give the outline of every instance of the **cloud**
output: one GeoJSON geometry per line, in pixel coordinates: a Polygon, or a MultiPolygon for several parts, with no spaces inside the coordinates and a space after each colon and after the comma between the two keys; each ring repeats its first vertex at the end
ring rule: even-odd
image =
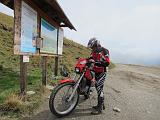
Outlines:
{"type": "Polygon", "coordinates": [[[156,5],[150,5],[152,6],[147,5],[145,6],[139,6],[135,8],[129,13],[122,17],[116,19],[118,20],[109,32],[109,38],[113,40],[114,42],[115,44],[112,44],[113,42],[110,42],[110,43],[112,47],[111,48],[113,51],[114,56],[113,59],[119,62],[125,62],[130,63],[141,64],[143,63],[146,64],[151,62],[149,61],[160,60],[159,54],[160,48],[159,46],[160,42],[160,34],[159,36],[160,30],[160,23],[157,21],[160,21],[160,6],[156,5]],[[127,57],[128,59],[124,61],[123,61],[122,57],[127,57]],[[115,56],[119,56],[120,57],[115,57],[115,56]],[[118,46],[116,44],[117,42],[118,46]]]}
{"type": "Polygon", "coordinates": [[[148,5],[140,6],[136,7],[134,11],[135,13],[144,14],[160,14],[160,5],[159,5],[153,4],[155,5],[148,5]]]}

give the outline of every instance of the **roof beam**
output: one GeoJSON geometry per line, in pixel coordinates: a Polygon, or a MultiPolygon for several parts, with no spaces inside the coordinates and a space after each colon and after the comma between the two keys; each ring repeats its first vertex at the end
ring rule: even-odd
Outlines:
{"type": "MultiPolygon", "coordinates": [[[[69,27],[71,29],[76,30],[75,28],[69,20],[60,6],[57,1],[58,0],[27,0],[25,1],[30,1],[34,2],[37,6],[38,7],[43,11],[52,19],[60,25],[61,22],[65,23],[65,27],[69,27]]],[[[0,0],[0,2],[9,7],[12,9],[14,9],[14,0],[0,0]]]]}

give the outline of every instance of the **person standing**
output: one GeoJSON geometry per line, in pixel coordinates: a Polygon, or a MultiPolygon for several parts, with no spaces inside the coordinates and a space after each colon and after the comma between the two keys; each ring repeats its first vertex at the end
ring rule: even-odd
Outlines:
{"type": "Polygon", "coordinates": [[[98,102],[97,105],[92,107],[93,109],[94,110],[90,113],[94,115],[100,114],[103,112],[101,111],[105,109],[104,100],[104,93],[103,89],[104,85],[104,80],[105,82],[107,72],[107,68],[110,63],[109,52],[109,50],[105,48],[100,45],[100,41],[99,41],[95,38],[91,38],[88,43],[87,47],[92,49],[91,56],[91,57],[95,62],[94,68],[93,69],[95,73],[95,77],[96,83],[95,81],[95,86],[97,93],[98,96],[97,99],[98,102]]]}

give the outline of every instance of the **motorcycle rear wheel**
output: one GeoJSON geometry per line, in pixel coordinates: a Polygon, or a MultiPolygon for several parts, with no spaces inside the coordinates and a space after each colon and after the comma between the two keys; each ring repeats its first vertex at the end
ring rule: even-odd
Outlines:
{"type": "Polygon", "coordinates": [[[51,112],[58,117],[62,117],[67,115],[71,113],[74,110],[78,103],[79,99],[79,95],[77,91],[75,93],[71,101],[68,102],[67,100],[73,91],[74,88],[72,87],[76,84],[74,83],[64,83],[62,84],[61,84],[54,89],[50,96],[49,103],[49,107],[51,112]]]}

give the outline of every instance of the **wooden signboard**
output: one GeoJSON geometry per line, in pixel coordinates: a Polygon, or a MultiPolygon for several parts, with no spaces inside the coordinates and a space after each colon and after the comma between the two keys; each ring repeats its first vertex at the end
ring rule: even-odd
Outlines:
{"type": "Polygon", "coordinates": [[[49,56],[53,56],[62,55],[63,45],[63,29],[59,26],[52,20],[36,5],[29,0],[15,0],[14,3],[14,13],[15,17],[14,22],[15,20],[14,35],[14,54],[23,55],[36,55],[49,56]]]}

